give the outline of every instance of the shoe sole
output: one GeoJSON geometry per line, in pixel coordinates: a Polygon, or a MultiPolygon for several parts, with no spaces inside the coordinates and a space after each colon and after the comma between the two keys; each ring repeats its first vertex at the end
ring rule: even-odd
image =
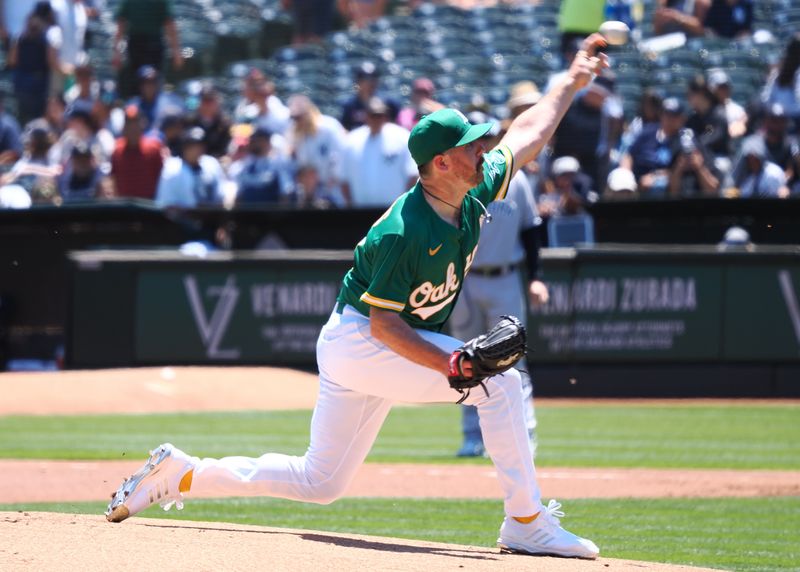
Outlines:
{"type": "Polygon", "coordinates": [[[106,512],[106,517],[109,522],[122,522],[130,516],[130,510],[123,504],[142,482],[147,478],[158,473],[160,469],[160,465],[171,456],[172,452],[171,448],[164,447],[160,447],[150,453],[150,457],[146,463],[136,472],[132,476],[125,480],[118,490],[112,496],[112,500],[106,512]]]}
{"type": "Polygon", "coordinates": [[[534,556],[545,556],[565,558],[573,558],[589,560],[595,560],[600,555],[589,555],[565,554],[548,551],[533,551],[529,549],[515,546],[505,543],[498,543],[497,545],[501,550],[503,552],[517,554],[522,554],[534,556]]]}

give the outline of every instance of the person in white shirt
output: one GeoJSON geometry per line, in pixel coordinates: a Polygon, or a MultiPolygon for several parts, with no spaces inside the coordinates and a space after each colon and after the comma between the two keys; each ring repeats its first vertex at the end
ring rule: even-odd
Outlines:
{"type": "Polygon", "coordinates": [[[738,190],[738,196],[742,198],[785,198],[789,196],[789,190],[786,184],[786,177],[782,168],[776,164],[771,162],[767,158],[767,150],[763,140],[757,136],[750,136],[743,141],[740,159],[734,172],[734,183],[738,190]]]}
{"type": "Polygon", "coordinates": [[[334,117],[322,114],[313,102],[306,95],[292,95],[287,102],[291,115],[292,123],[288,134],[294,160],[301,165],[313,166],[326,193],[338,196],[341,188],[339,178],[343,149],[347,134],[339,121],[334,117]]]}
{"type": "Polygon", "coordinates": [[[735,139],[743,136],[746,133],[748,117],[745,109],[731,98],[732,88],[730,78],[724,70],[719,68],[709,71],[707,83],[712,92],[724,107],[730,137],[735,139]]]}
{"type": "Polygon", "coordinates": [[[62,41],[59,52],[59,58],[63,67],[68,73],[78,65],[80,57],[83,53],[88,20],[85,6],[81,0],[50,0],[56,17],[56,21],[62,32],[62,41]]]}
{"type": "Polygon", "coordinates": [[[256,123],[265,125],[272,133],[284,134],[289,126],[290,120],[290,111],[274,93],[274,86],[259,69],[252,69],[243,81],[242,92],[242,98],[235,109],[234,116],[236,123],[256,123]]]}
{"type": "Polygon", "coordinates": [[[356,207],[386,207],[415,183],[418,174],[417,167],[408,150],[407,144],[410,133],[405,129],[387,120],[388,107],[380,98],[372,97],[367,104],[367,124],[354,130],[348,135],[343,156],[341,175],[343,195],[347,204],[356,207]]]}
{"type": "Polygon", "coordinates": [[[169,207],[192,208],[200,206],[217,206],[223,203],[223,186],[226,180],[224,172],[217,159],[205,154],[204,131],[196,126],[185,133],[181,157],[171,157],[165,162],[158,185],[155,201],[158,207],[169,207]]]}

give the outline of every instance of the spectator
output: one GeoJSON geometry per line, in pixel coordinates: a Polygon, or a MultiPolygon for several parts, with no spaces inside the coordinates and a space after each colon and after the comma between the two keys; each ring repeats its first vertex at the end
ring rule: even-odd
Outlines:
{"type": "Polygon", "coordinates": [[[144,122],[138,109],[133,106],[128,106],[125,111],[125,124],[122,137],[117,140],[115,149],[111,159],[112,171],[118,196],[148,199],[154,199],[163,164],[163,158],[162,147],[158,140],[144,136],[144,122]]]}
{"type": "Polygon", "coordinates": [[[509,112],[509,118],[512,120],[519,116],[520,114],[540,101],[543,96],[534,82],[530,81],[521,81],[512,85],[509,91],[509,98],[505,104],[509,112]]]}
{"type": "Polygon", "coordinates": [[[102,174],[91,148],[86,143],[81,142],[72,147],[70,158],[65,167],[63,173],[59,178],[59,192],[64,202],[82,201],[93,200],[100,197],[102,192],[101,185],[102,174]]]}
{"type": "Polygon", "coordinates": [[[637,200],[639,197],[635,176],[630,170],[619,167],[610,172],[607,178],[607,182],[606,187],[602,195],[603,201],[614,201],[637,200]]]}
{"type": "Polygon", "coordinates": [[[392,99],[378,93],[379,71],[373,62],[363,62],[356,73],[356,91],[343,105],[341,124],[349,131],[366,124],[367,115],[367,103],[374,97],[380,97],[387,107],[388,121],[395,121],[400,106],[392,99]]]}
{"type": "Polygon", "coordinates": [[[292,12],[294,29],[292,44],[321,43],[333,26],[335,0],[282,0],[283,7],[292,12]]]}
{"type": "Polygon", "coordinates": [[[792,162],[788,177],[787,178],[787,185],[790,190],[791,196],[796,197],[800,196],[800,145],[795,145],[792,149],[792,162]]]}
{"type": "Polygon", "coordinates": [[[273,133],[282,134],[286,132],[290,121],[290,113],[288,109],[275,94],[275,86],[261,71],[254,68],[248,74],[242,83],[242,97],[236,108],[234,115],[236,123],[264,124],[273,133]]]}
{"type": "Polygon", "coordinates": [[[260,125],[255,128],[250,137],[246,156],[232,164],[229,173],[231,178],[236,184],[237,188],[235,204],[238,206],[245,205],[271,203],[289,203],[292,190],[292,175],[290,167],[284,160],[271,154],[271,140],[272,134],[266,126],[260,125]]]}
{"type": "MultiPolygon", "coordinates": [[[[124,128],[125,118],[125,112],[123,108],[116,106],[116,83],[112,80],[106,80],[99,84],[97,97],[93,99],[92,108],[92,116],[98,128],[98,136],[102,139],[110,138],[112,140],[122,134],[124,128]]],[[[113,142],[111,146],[113,148],[113,142]]]]}
{"type": "Polygon", "coordinates": [[[639,113],[628,125],[621,138],[621,152],[624,154],[645,126],[658,125],[662,109],[662,105],[663,99],[659,92],[651,88],[647,88],[642,94],[639,104],[639,113]]]}
{"type": "Polygon", "coordinates": [[[687,100],[691,110],[685,126],[693,130],[706,150],[718,157],[727,158],[730,154],[730,136],[725,111],[711,91],[702,75],[698,75],[690,81],[688,85],[687,100]]]}
{"type": "Polygon", "coordinates": [[[47,98],[46,108],[44,114],[44,118],[48,123],[53,132],[59,137],[64,130],[66,113],[66,103],[62,95],[52,95],[47,98]]]}
{"type": "Polygon", "coordinates": [[[658,5],[653,16],[653,27],[655,36],[671,33],[682,32],[689,36],[697,37],[705,34],[704,24],[710,5],[711,0],[658,0],[658,5]]]}
{"type": "Polygon", "coordinates": [[[729,135],[731,139],[737,139],[741,137],[745,134],[747,127],[748,117],[744,108],[733,100],[731,96],[732,92],[732,88],[729,76],[723,69],[718,68],[709,71],[707,83],[709,88],[716,99],[723,107],[728,127],[729,135]]]}
{"type": "Polygon", "coordinates": [[[387,8],[388,0],[337,0],[337,5],[339,12],[346,21],[352,26],[357,29],[361,29],[383,16],[387,8]]]}
{"type": "Polygon", "coordinates": [[[739,192],[725,193],[729,196],[738,196],[744,198],[785,198],[789,196],[789,189],[786,185],[786,179],[783,168],[768,160],[766,147],[763,140],[757,136],[750,136],[743,141],[740,160],[734,172],[733,178],[734,186],[739,192]]]}
{"type": "Polygon", "coordinates": [[[782,105],[786,112],[796,122],[795,129],[800,129],[800,79],[800,33],[795,33],[787,45],[782,59],[778,67],[771,72],[762,93],[762,101],[767,104],[778,103],[782,105]]]}
{"type": "Polygon", "coordinates": [[[586,174],[590,177],[593,188],[598,188],[598,182],[604,181],[607,173],[611,149],[617,146],[622,128],[623,111],[618,99],[614,95],[614,78],[609,75],[599,76],[580,94],[576,97],[559,126],[554,137],[553,150],[553,157],[573,156],[577,159],[586,174]]]}
{"type": "Polygon", "coordinates": [[[0,39],[4,49],[8,49],[13,42],[18,38],[25,28],[28,17],[34,10],[37,0],[4,0],[2,3],[2,22],[0,22],[0,39]]]}
{"type": "Polygon", "coordinates": [[[199,98],[199,104],[196,111],[190,115],[186,123],[190,127],[201,127],[206,135],[206,153],[218,159],[227,154],[231,138],[230,132],[231,124],[230,120],[221,107],[220,96],[216,89],[210,84],[206,84],[201,87],[199,98]]]}
{"type": "Polygon", "coordinates": [[[661,117],[658,124],[643,127],[640,133],[622,159],[620,166],[633,171],[636,176],[640,193],[653,197],[662,197],[668,194],[690,196],[697,194],[698,190],[705,194],[715,194],[720,183],[719,174],[713,165],[713,161],[691,131],[685,128],[687,116],[685,106],[676,98],[669,98],[663,101],[661,117]]]}
{"type": "Polygon", "coordinates": [[[408,151],[407,144],[410,133],[402,127],[388,121],[388,107],[380,98],[374,97],[367,104],[367,124],[352,131],[347,137],[342,165],[343,194],[347,205],[358,207],[383,207],[389,205],[401,194],[413,185],[418,175],[417,167],[408,151]]]}
{"type": "Polygon", "coordinates": [[[121,0],[117,6],[115,17],[117,28],[113,42],[112,65],[119,70],[122,66],[123,39],[127,38],[127,74],[121,75],[122,89],[126,92],[135,84],[136,75],[143,66],[149,66],[159,71],[163,71],[164,51],[165,53],[164,36],[169,44],[173,68],[177,70],[181,69],[183,64],[172,0],[121,0]]]}
{"type": "MultiPolygon", "coordinates": [[[[558,28],[561,33],[561,52],[565,53],[569,51],[575,40],[582,40],[597,30],[605,19],[605,0],[563,0],[560,4],[560,9],[558,17],[558,28]]],[[[563,61],[565,66],[572,60],[563,61]]]]}
{"type": "Polygon", "coordinates": [[[58,68],[57,29],[52,26],[54,18],[49,2],[38,2],[33,12],[27,19],[25,28],[12,46],[8,56],[8,64],[13,70],[13,79],[15,94],[18,104],[18,118],[24,124],[44,114],[50,86],[50,72],[58,68]]]}
{"type": "Polygon", "coordinates": [[[193,127],[186,131],[184,138],[181,157],[171,157],[165,162],[158,185],[156,204],[160,207],[194,208],[200,206],[217,206],[223,203],[223,186],[226,179],[223,171],[217,159],[205,153],[205,134],[201,128],[193,127]]]}
{"type": "Polygon", "coordinates": [[[87,56],[83,53],[79,58],[74,70],[75,82],[64,94],[64,98],[68,105],[78,102],[82,102],[93,106],[94,101],[99,95],[100,86],[95,77],[93,67],[87,56]]]}
{"type": "Polygon", "coordinates": [[[145,122],[145,131],[158,130],[164,117],[170,113],[183,113],[183,103],[178,97],[162,91],[159,72],[153,66],[143,66],[138,72],[137,76],[139,80],[139,95],[133,97],[128,104],[133,105],[139,109],[145,122]]]}
{"type": "Polygon", "coordinates": [[[410,131],[423,115],[426,115],[444,107],[442,104],[434,100],[435,92],[435,87],[433,81],[425,77],[414,79],[410,97],[410,105],[401,109],[398,114],[397,119],[397,123],[404,128],[410,131]]]}
{"type": "Polygon", "coordinates": [[[54,141],[54,135],[46,121],[40,119],[32,122],[27,128],[24,136],[25,142],[25,151],[21,158],[17,161],[9,172],[0,177],[0,185],[5,186],[14,185],[21,188],[32,197],[44,195],[39,189],[49,189],[53,186],[53,182],[62,170],[50,160],[49,153],[54,141]]]}
{"type": "Polygon", "coordinates": [[[0,172],[8,170],[22,155],[22,144],[20,131],[20,127],[16,119],[5,110],[5,102],[6,92],[0,89],[0,172]]]}
{"type": "Polygon", "coordinates": [[[88,19],[85,7],[81,0],[50,0],[55,14],[55,21],[61,32],[61,40],[58,52],[60,65],[54,76],[53,91],[60,93],[64,91],[64,81],[66,77],[74,74],[75,69],[85,55],[85,38],[87,29],[88,19]]]}
{"type": "Polygon", "coordinates": [[[753,17],[753,5],[752,0],[711,0],[710,5],[704,19],[704,26],[707,33],[727,38],[737,38],[749,35],[752,31],[753,17]]]}
{"type": "Polygon", "coordinates": [[[296,205],[301,208],[326,209],[336,207],[337,203],[336,197],[332,195],[322,182],[322,180],[315,166],[310,164],[301,164],[298,168],[295,178],[296,198],[296,205]]]}
{"type": "Polygon", "coordinates": [[[314,167],[326,194],[336,195],[340,193],[341,184],[339,180],[340,166],[346,133],[340,123],[333,117],[322,114],[309,98],[303,95],[294,95],[288,101],[292,122],[289,137],[293,158],[299,164],[310,165],[314,167]]]}
{"type": "Polygon", "coordinates": [[[572,215],[584,212],[586,204],[596,196],[591,187],[591,182],[589,177],[581,171],[580,163],[576,158],[569,156],[563,156],[553,161],[550,177],[544,182],[543,189],[537,200],[539,214],[545,219],[555,216],[566,215],[572,215]]]}
{"type": "Polygon", "coordinates": [[[720,174],[713,165],[713,161],[689,128],[681,132],[679,139],[679,148],[670,167],[669,176],[669,194],[673,197],[716,196],[720,187],[721,179],[720,174]]]}
{"type": "Polygon", "coordinates": [[[108,138],[109,134],[102,140],[98,138],[96,126],[92,114],[92,105],[81,103],[72,106],[66,114],[66,128],[51,150],[51,157],[54,163],[64,166],[71,156],[72,148],[80,143],[89,147],[98,163],[108,172],[110,168],[110,159],[114,149],[113,137],[108,138]]]}
{"type": "Polygon", "coordinates": [[[162,144],[169,152],[169,156],[177,157],[181,156],[181,151],[184,134],[186,127],[184,117],[179,114],[169,114],[162,119],[161,128],[158,133],[158,138],[162,144]]]}
{"type": "Polygon", "coordinates": [[[793,175],[793,158],[797,153],[798,145],[798,139],[788,133],[788,118],[782,105],[778,104],[772,104],[765,109],[762,127],[754,136],[762,141],[765,147],[767,160],[778,165],[786,174],[787,179],[791,179],[793,175]]]}

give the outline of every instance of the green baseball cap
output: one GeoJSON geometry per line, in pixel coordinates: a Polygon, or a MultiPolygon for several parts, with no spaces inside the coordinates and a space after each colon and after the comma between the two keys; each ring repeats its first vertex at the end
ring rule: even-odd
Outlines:
{"type": "Polygon", "coordinates": [[[408,142],[408,148],[416,164],[420,166],[432,160],[435,156],[445,152],[450,149],[471,143],[487,134],[492,127],[492,123],[471,124],[464,114],[457,110],[448,108],[436,111],[428,115],[422,117],[412,130],[408,142]]]}

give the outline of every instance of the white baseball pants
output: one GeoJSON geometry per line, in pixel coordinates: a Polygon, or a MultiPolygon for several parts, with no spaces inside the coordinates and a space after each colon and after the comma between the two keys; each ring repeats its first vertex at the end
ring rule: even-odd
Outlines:
{"type": "MultiPolygon", "coordinates": [[[[190,493],[212,496],[269,496],[325,504],[332,502],[343,495],[371,448],[394,402],[431,403],[454,403],[461,397],[440,373],[412,362],[398,355],[371,336],[369,320],[349,306],[340,314],[334,312],[320,334],[317,346],[317,355],[320,372],[320,391],[312,419],[310,445],[303,457],[267,453],[259,458],[235,457],[198,459],[190,493]]],[[[500,483],[505,495],[505,513],[511,516],[530,516],[542,509],[526,424],[520,375],[514,369],[486,381],[489,397],[477,386],[465,402],[477,406],[486,448],[496,467],[500,483]]],[[[462,343],[447,335],[417,330],[423,338],[448,352],[452,351],[462,343]]]]}

